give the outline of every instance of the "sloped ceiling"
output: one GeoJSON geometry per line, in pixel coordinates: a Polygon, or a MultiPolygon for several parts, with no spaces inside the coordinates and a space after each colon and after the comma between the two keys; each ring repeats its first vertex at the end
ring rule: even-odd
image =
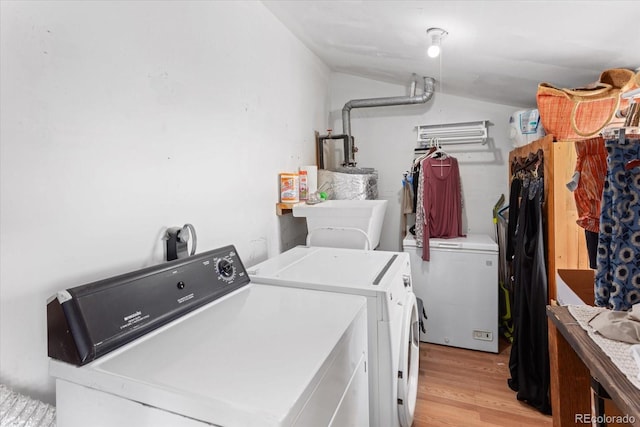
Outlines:
{"type": "Polygon", "coordinates": [[[374,1],[286,1],[264,0],[264,4],[273,14],[334,71],[409,86],[412,74],[435,77],[440,92],[520,107],[535,107],[535,95],[538,82],[548,82],[559,87],[580,87],[597,80],[601,72],[610,68],[637,69],[640,65],[640,1],[374,1]],[[431,27],[441,27],[449,33],[442,43],[442,56],[432,60],[425,54],[429,44],[426,29],[431,27]]]}

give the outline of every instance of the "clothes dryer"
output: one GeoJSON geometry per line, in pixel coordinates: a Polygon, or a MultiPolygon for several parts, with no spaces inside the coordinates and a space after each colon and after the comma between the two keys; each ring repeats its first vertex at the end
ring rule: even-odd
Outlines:
{"type": "MultiPolygon", "coordinates": [[[[326,291],[332,293],[363,296],[367,298],[370,408],[371,427],[409,427],[412,423],[416,404],[419,358],[419,322],[416,299],[412,290],[411,271],[408,254],[403,253],[320,247],[309,247],[299,246],[248,269],[249,274],[253,281],[274,285],[326,291]]],[[[327,313],[336,313],[336,307],[326,306],[327,313]]]]}
{"type": "Polygon", "coordinates": [[[224,426],[250,427],[285,426],[348,426],[369,427],[366,322],[366,301],[365,297],[252,284],[234,248],[230,246],[184,259],[60,292],[47,304],[50,374],[56,378],[57,424],[66,427],[84,426],[101,427],[125,425],[187,427],[224,426]]]}

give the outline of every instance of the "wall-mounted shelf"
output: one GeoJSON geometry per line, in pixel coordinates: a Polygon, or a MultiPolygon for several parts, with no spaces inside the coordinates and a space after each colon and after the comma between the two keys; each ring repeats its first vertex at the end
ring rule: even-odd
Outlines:
{"type": "Polygon", "coordinates": [[[283,203],[281,202],[276,204],[276,214],[279,216],[285,215],[292,212],[293,207],[298,204],[302,203],[306,203],[304,202],[288,203],[283,203]]]}
{"type": "Polygon", "coordinates": [[[423,125],[417,127],[418,142],[422,146],[426,146],[436,142],[439,144],[464,144],[477,143],[486,144],[488,136],[487,131],[487,119],[482,121],[458,123],[441,124],[435,125],[423,125]]]}

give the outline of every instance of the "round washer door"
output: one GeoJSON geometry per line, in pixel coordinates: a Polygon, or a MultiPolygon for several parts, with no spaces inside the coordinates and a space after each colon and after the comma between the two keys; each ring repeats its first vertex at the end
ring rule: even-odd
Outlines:
{"type": "Polygon", "coordinates": [[[401,427],[410,427],[413,421],[416,403],[419,369],[419,319],[415,294],[411,292],[407,294],[404,303],[404,307],[400,348],[400,354],[398,370],[398,414],[401,427]]]}

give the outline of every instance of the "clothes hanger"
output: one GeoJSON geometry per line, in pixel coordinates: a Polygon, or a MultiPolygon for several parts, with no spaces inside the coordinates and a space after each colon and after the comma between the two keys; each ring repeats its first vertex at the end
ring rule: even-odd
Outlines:
{"type": "Polygon", "coordinates": [[[505,211],[509,210],[509,205],[507,205],[499,210],[497,214],[499,214],[497,215],[503,219],[503,220],[507,220],[503,214],[505,211]]]}
{"type": "Polygon", "coordinates": [[[513,174],[515,174],[522,171],[525,171],[533,162],[531,161],[527,158],[520,158],[516,163],[515,168],[514,166],[513,174]]]}
{"type": "MultiPolygon", "coordinates": [[[[431,158],[436,158],[437,155],[439,159],[445,159],[451,157],[444,149],[443,151],[441,144],[436,140],[437,145],[435,150],[426,157],[431,158]]],[[[431,165],[434,166],[443,166],[447,167],[451,165],[449,164],[441,164],[439,165],[431,165]]]]}
{"type": "Polygon", "coordinates": [[[440,168],[440,176],[444,177],[443,168],[447,167],[451,167],[451,162],[446,163],[442,160],[452,157],[444,151],[439,143],[438,144],[437,149],[428,155],[427,158],[432,158],[436,159],[438,155],[437,160],[441,160],[436,163],[432,163],[430,166],[433,168],[440,168]]]}
{"type": "Polygon", "coordinates": [[[522,158],[520,157],[514,157],[511,163],[511,171],[512,175],[515,175],[517,171],[521,169],[522,163],[522,158]]]}
{"type": "Polygon", "coordinates": [[[513,174],[522,171],[537,171],[537,170],[542,162],[543,158],[543,152],[540,148],[536,153],[531,153],[526,157],[518,159],[520,163],[514,168],[513,174]]]}
{"type": "Polygon", "coordinates": [[[433,158],[437,160],[440,160],[440,162],[431,164],[432,167],[438,167],[442,168],[445,167],[451,167],[451,163],[445,163],[442,161],[451,158],[449,154],[443,151],[438,152],[438,150],[431,155],[430,154],[429,158],[433,158]],[[436,158],[435,156],[439,154],[441,154],[441,156],[436,158]]]}
{"type": "Polygon", "coordinates": [[[439,149],[441,149],[440,145],[437,139],[438,138],[431,138],[429,141],[429,149],[426,153],[422,154],[414,159],[413,164],[414,167],[425,159],[428,158],[435,156],[439,149]]]}
{"type": "Polygon", "coordinates": [[[502,193],[500,197],[494,206],[493,209],[493,214],[494,224],[497,220],[497,215],[500,209],[504,203],[505,201],[505,197],[502,193]]]}
{"type": "Polygon", "coordinates": [[[403,186],[408,184],[411,185],[413,184],[413,177],[411,173],[407,171],[406,170],[403,174],[403,178],[402,183],[403,186]]]}
{"type": "Polygon", "coordinates": [[[415,166],[419,163],[424,159],[434,152],[437,148],[434,144],[434,139],[436,138],[433,138],[429,140],[429,149],[427,152],[420,155],[415,158],[413,162],[413,166],[415,166]]]}

